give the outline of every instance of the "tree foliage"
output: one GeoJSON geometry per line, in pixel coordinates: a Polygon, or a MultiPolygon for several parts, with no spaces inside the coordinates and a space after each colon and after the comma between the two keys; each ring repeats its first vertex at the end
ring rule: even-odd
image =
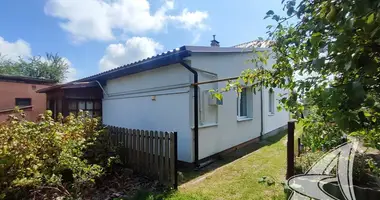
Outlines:
{"type": "Polygon", "coordinates": [[[46,57],[36,56],[31,57],[26,60],[22,58],[20,58],[16,61],[11,60],[7,59],[6,55],[2,56],[0,54],[0,74],[7,75],[13,75],[26,76],[30,77],[47,79],[54,80],[60,82],[64,80],[69,68],[67,61],[63,58],[56,54],[47,53],[46,57]]]}
{"type": "MultiPolygon", "coordinates": [[[[361,136],[372,146],[380,148],[380,62],[380,2],[372,0],[300,0],[297,5],[295,0],[282,0],[286,16],[281,16],[270,9],[266,14],[266,18],[271,18],[277,22],[277,26],[268,26],[269,39],[273,40],[272,50],[268,53],[276,59],[272,69],[266,69],[258,67],[244,71],[236,82],[230,82],[223,91],[240,88],[242,83],[251,85],[255,88],[268,87],[279,87],[291,92],[279,98],[285,108],[293,112],[302,111],[305,107],[298,101],[306,97],[311,104],[317,106],[317,112],[323,116],[326,121],[336,122],[341,130],[361,136]],[[297,22],[289,24],[290,20],[297,22]]],[[[252,60],[256,66],[260,66],[267,57],[259,55],[256,59],[252,60]]]]}

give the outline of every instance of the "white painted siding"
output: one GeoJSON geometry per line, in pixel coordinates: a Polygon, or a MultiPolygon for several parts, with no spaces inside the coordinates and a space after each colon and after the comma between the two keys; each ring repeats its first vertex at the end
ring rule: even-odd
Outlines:
{"type": "MultiPolygon", "coordinates": [[[[260,92],[252,93],[253,105],[250,105],[253,113],[251,118],[244,121],[237,120],[237,95],[235,91],[231,91],[223,94],[223,105],[217,107],[217,111],[212,113],[216,114],[217,123],[205,124],[199,128],[199,160],[247,141],[259,137],[261,129],[261,117],[260,92]]],[[[220,79],[238,76],[244,70],[253,67],[253,64],[245,62],[253,56],[251,53],[221,53],[207,54],[203,53],[201,54],[194,54],[191,58],[191,67],[213,73],[220,79]]],[[[263,96],[264,116],[264,134],[272,130],[276,129],[285,125],[288,120],[288,113],[284,111],[280,112],[276,111],[274,115],[269,116],[268,113],[269,104],[268,99],[268,91],[264,90],[263,96]]],[[[220,82],[215,85],[211,84],[200,85],[201,92],[217,87],[222,88],[226,86],[226,82],[220,82]]],[[[199,76],[201,81],[211,80],[203,76],[199,76]]],[[[206,112],[208,110],[203,107],[209,107],[203,104],[199,106],[206,112]]],[[[269,60],[267,68],[271,67],[273,60],[269,60]]],[[[276,95],[281,90],[275,89],[276,95]]]]}
{"type": "Polygon", "coordinates": [[[193,147],[193,138],[190,127],[190,101],[189,88],[191,75],[184,67],[172,65],[160,68],[108,81],[105,89],[110,96],[103,99],[103,123],[109,125],[139,129],[151,130],[174,131],[178,131],[178,158],[183,161],[192,162],[193,156],[192,145],[193,147]],[[152,96],[156,96],[156,101],[152,100],[152,96]]]}
{"type": "MultiPolygon", "coordinates": [[[[274,114],[269,113],[269,89],[264,89],[263,91],[264,97],[263,95],[263,100],[264,108],[263,106],[264,126],[264,134],[269,133],[269,132],[274,130],[285,125],[286,125],[290,118],[290,116],[289,112],[288,112],[283,109],[279,112],[278,110],[277,112],[277,107],[280,103],[279,101],[282,97],[278,96],[281,95],[279,94],[286,95],[289,93],[287,91],[277,88],[273,88],[275,100],[274,110],[274,114]]],[[[275,62],[274,58],[270,59],[266,68],[270,68],[275,62]]]]}
{"type": "MultiPolygon", "coordinates": [[[[103,99],[103,120],[104,124],[130,128],[169,131],[178,131],[178,152],[179,160],[187,162],[193,162],[194,143],[192,130],[193,124],[193,91],[189,86],[192,81],[193,74],[182,66],[177,64],[107,81],[105,89],[110,96],[103,99]],[[152,96],[156,96],[156,101],[152,100],[152,96]]],[[[249,119],[242,121],[237,119],[237,94],[233,91],[224,93],[223,105],[215,106],[208,105],[207,90],[225,87],[226,82],[219,82],[210,84],[200,85],[199,100],[200,105],[199,116],[199,159],[201,159],[260,136],[261,126],[261,118],[260,91],[255,94],[251,93],[252,103],[250,107],[253,116],[249,119]]],[[[190,59],[192,68],[197,69],[200,81],[214,80],[237,76],[246,69],[253,65],[245,62],[254,55],[247,53],[194,53],[190,59]]],[[[268,90],[263,90],[264,134],[285,125],[289,118],[289,114],[285,111],[279,112],[275,111],[274,115],[269,115],[269,109],[268,90]]],[[[277,98],[280,92],[279,88],[274,90],[277,98]]],[[[272,59],[266,67],[272,66],[272,59]]]]}

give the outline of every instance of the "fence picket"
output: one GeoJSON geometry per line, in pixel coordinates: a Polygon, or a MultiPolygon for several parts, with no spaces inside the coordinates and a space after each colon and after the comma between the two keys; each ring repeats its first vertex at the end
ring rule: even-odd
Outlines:
{"type": "Polygon", "coordinates": [[[169,171],[169,136],[168,132],[165,132],[165,139],[164,143],[165,153],[165,160],[164,165],[165,163],[164,173],[164,177],[165,177],[164,181],[169,182],[169,179],[170,173],[168,173],[169,171]]]}
{"type": "Polygon", "coordinates": [[[153,140],[154,142],[153,135],[153,131],[150,131],[149,134],[149,175],[153,176],[154,174],[153,167],[151,166],[154,166],[154,157],[153,140]]]}
{"type": "Polygon", "coordinates": [[[154,167],[155,166],[154,170],[157,178],[159,178],[159,171],[160,173],[159,168],[159,143],[158,136],[159,138],[158,131],[155,131],[154,135],[155,139],[155,157],[154,155],[155,159],[155,163],[154,167]]]}
{"type": "Polygon", "coordinates": [[[160,145],[160,168],[159,166],[160,172],[160,181],[163,182],[164,182],[164,134],[161,130],[160,135],[160,139],[159,137],[160,145]]]}
{"type": "Polygon", "coordinates": [[[128,136],[127,138],[128,133],[128,129],[124,128],[123,130],[124,140],[124,161],[126,166],[128,162],[128,146],[127,141],[128,143],[128,136]]]}
{"type": "Polygon", "coordinates": [[[107,143],[111,147],[117,149],[117,152],[123,164],[137,172],[151,177],[159,179],[160,182],[164,184],[169,184],[175,188],[177,187],[177,169],[176,165],[177,157],[177,144],[176,133],[170,132],[140,130],[136,129],[130,129],[112,126],[108,126],[108,134],[109,140],[107,143]]]}
{"type": "Polygon", "coordinates": [[[145,164],[145,174],[148,175],[149,175],[149,131],[145,131],[144,135],[145,135],[144,145],[144,149],[145,157],[144,156],[145,164]]]}
{"type": "Polygon", "coordinates": [[[177,180],[176,173],[177,173],[176,166],[176,158],[174,158],[175,152],[175,137],[176,133],[170,133],[170,170],[169,170],[171,174],[170,175],[170,179],[171,183],[175,189],[176,187],[176,178],[177,180]]]}
{"type": "Polygon", "coordinates": [[[135,153],[137,152],[136,149],[137,146],[136,141],[137,143],[136,131],[137,130],[133,129],[133,135],[132,133],[133,140],[132,145],[133,143],[133,152],[132,152],[133,154],[132,163],[131,163],[133,167],[136,167],[137,154],[135,153]]]}

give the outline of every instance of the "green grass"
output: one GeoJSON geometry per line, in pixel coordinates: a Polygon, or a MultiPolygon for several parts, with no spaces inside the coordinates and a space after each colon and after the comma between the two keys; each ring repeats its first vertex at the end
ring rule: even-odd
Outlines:
{"type": "MultiPolygon", "coordinates": [[[[143,193],[138,194],[136,199],[167,199],[172,200],[205,199],[218,199],[222,200],[233,199],[239,199],[243,200],[250,199],[286,199],[282,184],[280,183],[285,180],[286,166],[286,133],[282,133],[267,139],[259,144],[259,149],[243,157],[218,168],[203,175],[204,179],[195,183],[187,183],[179,188],[179,190],[172,193],[155,195],[143,193]],[[276,182],[273,186],[268,186],[257,181],[264,176],[269,176],[274,178],[276,182]]],[[[297,131],[298,136],[302,131],[297,131]]],[[[298,125],[297,130],[302,126],[298,125]]]]}

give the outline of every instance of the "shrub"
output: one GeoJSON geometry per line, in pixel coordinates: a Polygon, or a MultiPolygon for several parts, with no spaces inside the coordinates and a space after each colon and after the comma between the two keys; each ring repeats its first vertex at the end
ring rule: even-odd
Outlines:
{"type": "Polygon", "coordinates": [[[52,111],[46,111],[46,113],[40,116],[37,122],[31,122],[24,119],[24,114],[20,111],[14,115],[10,115],[7,122],[0,124],[0,189],[3,198],[13,192],[19,192],[26,188],[30,191],[45,188],[54,188],[62,193],[68,195],[70,191],[78,191],[82,188],[91,186],[94,182],[96,177],[99,177],[104,171],[105,163],[96,164],[95,154],[87,153],[89,152],[98,151],[102,158],[107,156],[107,148],[96,150],[99,145],[98,139],[106,133],[101,126],[99,119],[90,117],[88,113],[80,112],[78,116],[70,115],[64,119],[61,114],[56,121],[52,118],[52,111]]]}
{"type": "Polygon", "coordinates": [[[326,121],[325,117],[311,110],[309,115],[306,118],[302,120],[303,124],[303,129],[302,142],[305,148],[312,151],[323,150],[328,150],[337,146],[342,143],[342,138],[344,134],[342,130],[334,123],[330,121],[326,121]]]}
{"type": "Polygon", "coordinates": [[[303,154],[301,154],[301,156],[296,158],[295,165],[295,174],[303,174],[307,172],[324,154],[325,152],[320,151],[316,151],[314,152],[307,152],[303,154]]]}

